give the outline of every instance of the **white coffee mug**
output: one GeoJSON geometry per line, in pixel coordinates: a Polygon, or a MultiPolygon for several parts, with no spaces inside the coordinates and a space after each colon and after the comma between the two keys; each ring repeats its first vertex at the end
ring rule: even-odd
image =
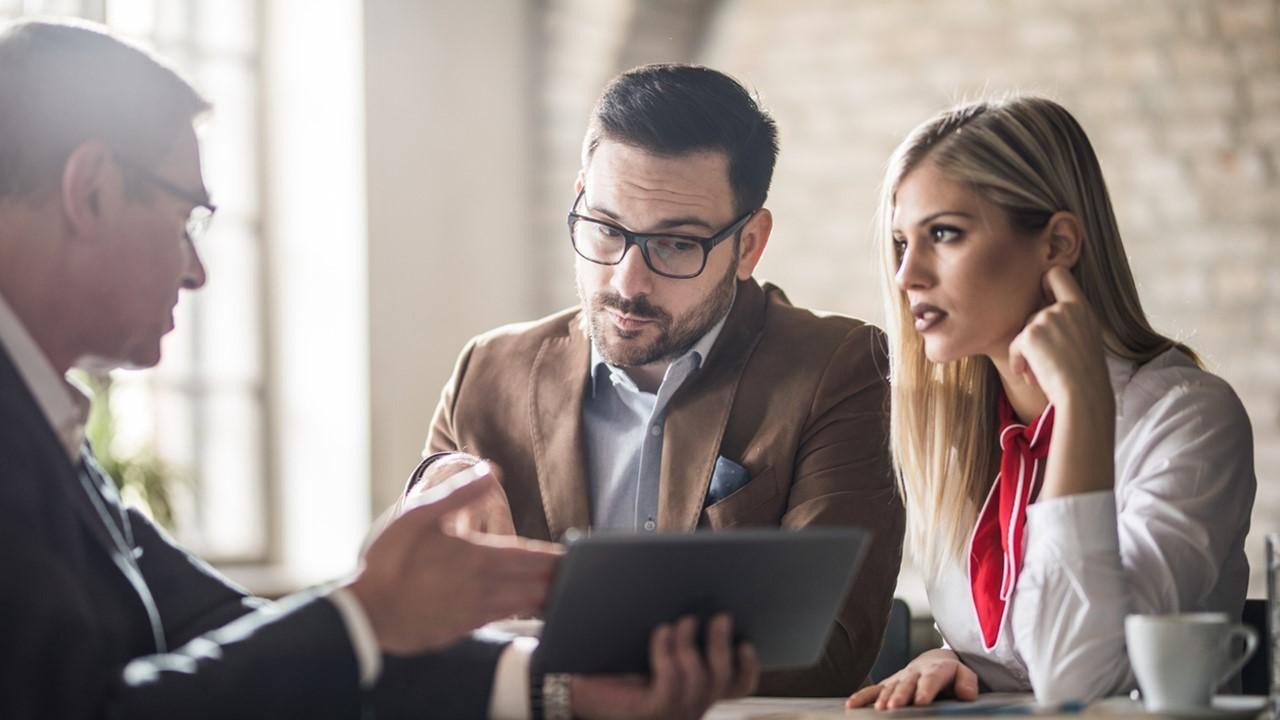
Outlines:
{"type": "Polygon", "coordinates": [[[1192,613],[1168,615],[1131,615],[1126,618],[1125,629],[1129,658],[1144,699],[1146,709],[1151,712],[1191,712],[1210,708],[1213,695],[1220,685],[1240,670],[1257,649],[1258,637],[1254,628],[1234,622],[1224,613],[1192,613]],[[1237,639],[1245,640],[1244,653],[1236,656],[1237,639]]]}

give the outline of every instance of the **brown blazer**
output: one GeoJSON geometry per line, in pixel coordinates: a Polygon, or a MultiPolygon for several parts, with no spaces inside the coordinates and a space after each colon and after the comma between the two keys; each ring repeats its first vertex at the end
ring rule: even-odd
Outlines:
{"type": "MultiPolygon", "coordinates": [[[[679,388],[666,413],[659,493],[659,530],[671,531],[752,527],[860,526],[872,530],[874,541],[819,664],[811,669],[764,674],[760,694],[842,696],[862,686],[879,650],[900,565],[905,515],[893,482],[887,439],[888,386],[884,336],[877,328],[847,317],[819,315],[791,306],[780,289],[750,280],[739,283],[731,314],[702,367],[679,388]],[[747,468],[752,480],[727,497],[705,508],[704,501],[719,454],[747,468]]],[[[503,327],[475,338],[464,349],[435,414],[425,450],[430,453],[463,449],[499,463],[518,534],[532,538],[558,540],[571,528],[586,528],[590,523],[581,408],[589,377],[590,342],[582,328],[579,309],[571,309],[535,322],[503,327]]]]}

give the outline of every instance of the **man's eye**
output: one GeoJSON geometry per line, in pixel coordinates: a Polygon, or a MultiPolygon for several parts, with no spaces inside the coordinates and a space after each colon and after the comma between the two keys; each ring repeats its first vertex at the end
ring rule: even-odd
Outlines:
{"type": "Polygon", "coordinates": [[[953,241],[959,238],[964,233],[960,229],[951,226],[935,225],[930,228],[930,234],[934,241],[943,243],[953,241]]]}
{"type": "Polygon", "coordinates": [[[592,224],[595,228],[596,232],[600,237],[613,238],[620,237],[621,233],[616,229],[610,226],[597,223],[592,224]]]}
{"type": "Polygon", "coordinates": [[[667,256],[694,253],[699,251],[700,247],[698,243],[681,238],[671,237],[666,237],[662,238],[654,238],[649,241],[650,248],[655,250],[667,256]]]}

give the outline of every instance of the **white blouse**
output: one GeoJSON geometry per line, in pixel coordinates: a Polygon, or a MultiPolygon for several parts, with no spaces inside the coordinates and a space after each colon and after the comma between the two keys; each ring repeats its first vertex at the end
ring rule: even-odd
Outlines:
{"type": "Polygon", "coordinates": [[[1124,640],[1124,619],[1128,614],[1217,611],[1240,617],[1250,574],[1244,548],[1256,488],[1251,427],[1241,402],[1226,381],[1197,368],[1185,354],[1173,349],[1141,366],[1108,355],[1107,361],[1117,410],[1114,490],[1037,501],[1028,508],[1023,565],[995,647],[986,651],[970,592],[966,563],[947,563],[927,586],[931,609],[946,644],[994,691],[1034,691],[1038,702],[1085,701],[1135,688],[1124,640]]]}

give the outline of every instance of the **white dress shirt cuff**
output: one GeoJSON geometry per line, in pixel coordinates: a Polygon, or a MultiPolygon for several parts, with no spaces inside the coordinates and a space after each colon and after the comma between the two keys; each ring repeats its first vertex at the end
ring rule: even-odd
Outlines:
{"type": "Polygon", "coordinates": [[[1055,562],[1072,558],[1081,558],[1099,553],[1120,551],[1115,494],[1112,489],[1037,501],[1028,506],[1027,510],[1024,564],[1030,564],[1039,556],[1044,555],[1043,559],[1055,562]]]}
{"type": "Polygon", "coordinates": [[[345,624],[357,659],[361,687],[367,689],[373,686],[380,675],[382,667],[381,651],[377,643],[376,636],[367,615],[356,596],[347,589],[340,587],[329,592],[327,596],[337,609],[345,624]]]}
{"type": "Polygon", "coordinates": [[[530,678],[529,667],[532,655],[538,644],[538,639],[530,637],[519,637],[514,640],[503,650],[497,665],[489,711],[490,717],[494,720],[530,720],[530,678]]]}

